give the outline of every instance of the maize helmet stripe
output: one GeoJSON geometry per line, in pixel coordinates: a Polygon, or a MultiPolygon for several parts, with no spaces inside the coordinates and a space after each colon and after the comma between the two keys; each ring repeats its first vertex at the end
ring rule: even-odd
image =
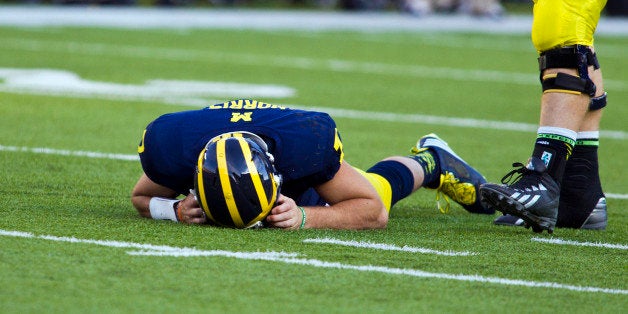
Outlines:
{"type": "Polygon", "coordinates": [[[225,141],[217,141],[217,147],[216,152],[217,156],[218,170],[220,180],[223,190],[223,194],[228,210],[233,221],[236,226],[240,228],[244,227],[244,224],[240,216],[237,206],[235,202],[231,185],[227,163],[225,141]]]}
{"type": "Polygon", "coordinates": [[[273,195],[269,204],[270,205],[266,207],[266,209],[261,212],[253,221],[257,221],[262,219],[265,218],[272,209],[273,207],[272,205],[275,203],[277,195],[277,188],[275,184],[273,184],[273,195]]]}
{"type": "MultiPolygon", "coordinates": [[[[199,193],[198,198],[201,202],[201,206],[206,215],[210,220],[214,221],[214,219],[210,212],[209,208],[207,204],[207,199],[205,195],[205,190],[203,178],[203,164],[204,158],[199,158],[197,166],[197,180],[198,188],[197,193],[199,193]]],[[[206,147],[201,151],[200,156],[204,156],[206,151],[206,147]]]]}
{"type": "MultiPolygon", "coordinates": [[[[242,149],[245,160],[259,201],[262,208],[266,208],[269,209],[261,213],[264,215],[273,207],[270,207],[272,204],[268,201],[266,193],[261,181],[259,173],[253,161],[253,160],[250,148],[244,139],[239,139],[240,145],[242,149]]],[[[274,200],[276,192],[276,186],[277,185],[273,184],[273,195],[271,201],[274,204],[274,200]]]]}
{"type": "Polygon", "coordinates": [[[273,208],[275,203],[278,196],[278,187],[279,183],[274,179],[276,179],[275,174],[272,174],[273,178],[272,179],[272,189],[273,187],[271,200],[268,204],[270,205],[267,211],[264,211],[260,216],[263,214],[267,214],[273,208]]]}

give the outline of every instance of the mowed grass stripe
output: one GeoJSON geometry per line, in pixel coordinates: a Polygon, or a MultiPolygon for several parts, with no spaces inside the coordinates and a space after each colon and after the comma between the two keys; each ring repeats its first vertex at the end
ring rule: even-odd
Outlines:
{"type": "MultiPolygon", "coordinates": [[[[83,151],[77,151],[40,147],[32,147],[0,145],[0,152],[4,151],[7,152],[16,152],[29,153],[53,155],[69,156],[76,157],[97,158],[127,161],[139,161],[138,155],[132,154],[107,153],[103,152],[83,151]]],[[[628,194],[606,193],[605,194],[608,199],[628,199],[628,194]]]]}
{"type": "MultiPolygon", "coordinates": [[[[394,76],[403,76],[460,81],[487,82],[501,84],[538,85],[538,79],[535,73],[523,73],[494,70],[472,69],[465,69],[407,64],[397,64],[330,59],[320,59],[305,57],[281,56],[264,56],[256,54],[236,52],[232,51],[224,52],[213,50],[201,50],[174,48],[152,47],[129,45],[50,40],[43,40],[7,38],[3,40],[2,49],[10,49],[43,52],[55,52],[96,55],[106,57],[126,57],[162,60],[197,62],[204,61],[261,66],[339,72],[383,75],[394,76]]],[[[628,83],[609,79],[605,79],[604,85],[606,90],[624,90],[628,87],[628,83]]]]}

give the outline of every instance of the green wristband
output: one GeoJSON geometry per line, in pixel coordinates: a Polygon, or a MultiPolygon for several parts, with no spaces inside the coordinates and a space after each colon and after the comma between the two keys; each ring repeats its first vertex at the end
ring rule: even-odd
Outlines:
{"type": "Polygon", "coordinates": [[[301,210],[302,216],[302,221],[300,225],[299,229],[303,229],[305,225],[306,221],[306,214],[304,208],[300,206],[297,207],[301,210]]]}

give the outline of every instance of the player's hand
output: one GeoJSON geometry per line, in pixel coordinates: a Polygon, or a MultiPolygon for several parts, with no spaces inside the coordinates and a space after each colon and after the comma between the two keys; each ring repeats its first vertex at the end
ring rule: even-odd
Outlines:
{"type": "Polygon", "coordinates": [[[191,193],[178,203],[177,217],[181,223],[196,224],[203,224],[207,222],[206,216],[204,212],[200,207],[193,194],[191,193]]]}
{"type": "Polygon", "coordinates": [[[300,227],[303,216],[300,210],[297,206],[294,200],[282,194],[280,194],[277,200],[276,206],[272,209],[269,215],[267,216],[266,221],[270,227],[282,228],[292,230],[297,229],[300,227]]]}

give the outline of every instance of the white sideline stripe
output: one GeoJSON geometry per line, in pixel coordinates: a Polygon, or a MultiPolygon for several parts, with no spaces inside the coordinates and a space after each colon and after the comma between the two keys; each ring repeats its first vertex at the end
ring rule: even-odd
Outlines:
{"type": "MultiPolygon", "coordinates": [[[[17,152],[23,152],[41,154],[56,155],[80,157],[109,159],[112,160],[135,161],[139,161],[139,155],[123,154],[107,153],[84,151],[78,151],[62,150],[50,148],[36,147],[32,148],[30,147],[21,147],[0,145],[0,151],[17,152]]],[[[628,199],[628,194],[605,193],[607,199],[628,199]]]]}
{"type": "Polygon", "coordinates": [[[375,249],[382,250],[399,251],[415,253],[433,254],[437,255],[452,256],[465,256],[478,255],[478,253],[465,251],[460,252],[452,251],[441,251],[430,249],[405,246],[398,246],[380,243],[363,242],[353,241],[347,241],[329,238],[314,238],[312,239],[306,239],[302,241],[305,243],[310,243],[333,244],[352,247],[375,249]]]}
{"type": "Polygon", "coordinates": [[[26,147],[8,146],[0,145],[0,151],[19,152],[25,152],[43,154],[69,156],[96,158],[108,159],[115,160],[138,161],[140,157],[137,155],[119,154],[83,151],[75,151],[54,149],[50,148],[36,147],[32,148],[30,147],[26,147]]]}
{"type": "Polygon", "coordinates": [[[548,243],[552,244],[565,245],[581,246],[594,247],[608,248],[613,249],[628,250],[628,245],[618,244],[613,244],[597,242],[580,242],[569,240],[565,240],[557,238],[553,238],[549,239],[535,237],[531,239],[532,241],[548,243]]]}
{"type": "Polygon", "coordinates": [[[342,269],[369,272],[375,272],[398,275],[405,275],[414,277],[444,279],[471,282],[476,282],[528,287],[561,289],[579,292],[596,292],[610,294],[628,295],[628,290],[608,288],[569,285],[552,282],[541,282],[474,275],[458,275],[442,273],[434,273],[413,269],[392,268],[388,267],[371,265],[354,265],[303,258],[297,258],[298,254],[282,252],[238,252],[219,250],[204,251],[191,248],[182,248],[166,246],[104,240],[79,239],[72,237],[60,237],[48,235],[35,235],[29,232],[11,231],[0,229],[0,235],[15,237],[42,239],[61,242],[82,243],[119,248],[130,248],[139,249],[139,251],[128,251],[126,254],[148,256],[172,256],[179,257],[202,256],[212,256],[227,257],[251,260],[259,260],[279,262],[289,264],[304,265],[323,268],[342,269]]]}

